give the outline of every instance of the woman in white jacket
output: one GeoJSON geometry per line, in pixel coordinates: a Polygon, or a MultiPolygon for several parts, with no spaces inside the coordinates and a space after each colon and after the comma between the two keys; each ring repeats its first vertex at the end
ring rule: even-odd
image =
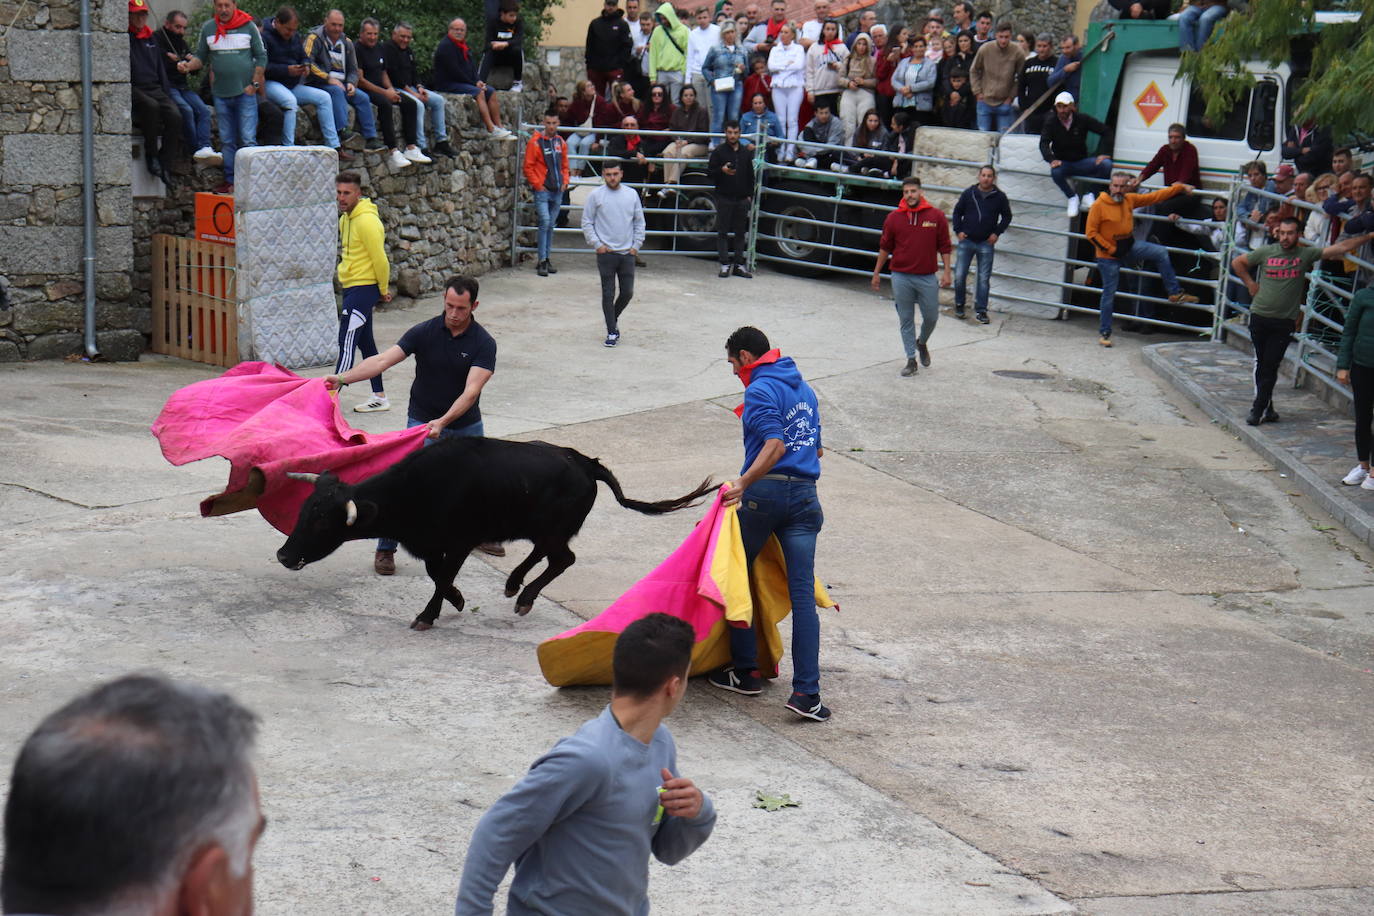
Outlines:
{"type": "Polygon", "coordinates": [[[789,161],[795,157],[795,141],[799,133],[798,117],[805,86],[806,54],[796,39],[796,31],[790,23],[781,27],[778,34],[779,41],[769,53],[768,69],[772,77],[772,96],[775,112],[781,120],[788,143],[782,151],[781,161],[789,161]]]}
{"type": "Polygon", "coordinates": [[[827,102],[833,113],[838,114],[844,68],[844,63],[850,52],[839,36],[839,25],[833,20],[827,20],[822,26],[820,39],[813,43],[806,53],[805,74],[805,87],[808,99],[816,108],[827,102]]]}

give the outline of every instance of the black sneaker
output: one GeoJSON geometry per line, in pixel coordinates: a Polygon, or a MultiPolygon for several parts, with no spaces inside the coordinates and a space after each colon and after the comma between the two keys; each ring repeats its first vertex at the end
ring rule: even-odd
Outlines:
{"type": "Polygon", "coordinates": [[[364,149],[370,151],[383,150],[387,148],[385,143],[379,137],[373,137],[371,138],[367,138],[364,145],[364,149]]]}
{"type": "Polygon", "coordinates": [[[552,264],[551,260],[546,259],[544,263],[545,267],[549,274],[555,274],[559,272],[553,264],[552,264]]]}
{"type": "Polygon", "coordinates": [[[981,324],[986,325],[990,323],[990,319],[986,311],[981,311],[976,313],[976,320],[981,324]]]}
{"type": "Polygon", "coordinates": [[[759,695],[763,688],[763,681],[757,670],[741,673],[733,667],[728,667],[708,675],[707,679],[710,684],[724,690],[730,691],[749,696],[759,695]]]}
{"type": "Polygon", "coordinates": [[[917,361],[914,357],[908,359],[904,367],[900,370],[899,375],[903,377],[909,377],[918,373],[919,369],[917,361]]]}
{"type": "Polygon", "coordinates": [[[965,319],[967,314],[965,308],[962,304],[955,304],[953,315],[957,319],[965,319]]]}
{"type": "Polygon", "coordinates": [[[929,367],[931,363],[930,355],[926,344],[917,342],[917,348],[921,365],[924,367],[929,367]]]}
{"type": "Polygon", "coordinates": [[[746,279],[753,279],[753,274],[742,265],[736,265],[733,269],[733,276],[746,279]]]}
{"type": "Polygon", "coordinates": [[[1252,409],[1245,419],[1246,424],[1252,426],[1258,426],[1263,420],[1263,412],[1257,409],[1252,409]]]}
{"type": "Polygon", "coordinates": [[[538,276],[545,277],[549,275],[547,260],[539,260],[536,271],[538,276]]]}
{"type": "Polygon", "coordinates": [[[816,721],[825,721],[829,719],[832,712],[822,704],[819,694],[807,695],[793,693],[785,705],[787,709],[802,717],[816,721]]]}
{"type": "Polygon", "coordinates": [[[615,333],[611,333],[607,335],[604,342],[604,346],[610,348],[617,347],[620,337],[619,332],[615,333]]]}
{"type": "Polygon", "coordinates": [[[1280,416],[1271,405],[1264,410],[1263,419],[1264,422],[1275,423],[1280,421],[1280,416]]]}
{"type": "Polygon", "coordinates": [[[434,152],[449,158],[457,158],[456,152],[446,140],[435,144],[432,148],[434,152]]]}
{"type": "Polygon", "coordinates": [[[718,274],[718,278],[728,278],[731,273],[731,269],[729,265],[720,265],[718,274]]]}

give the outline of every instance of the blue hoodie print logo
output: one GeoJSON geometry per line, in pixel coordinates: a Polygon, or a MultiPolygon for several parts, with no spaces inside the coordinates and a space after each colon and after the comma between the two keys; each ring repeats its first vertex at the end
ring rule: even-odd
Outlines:
{"type": "Polygon", "coordinates": [[[817,430],[814,420],[814,409],[810,404],[802,401],[786,412],[787,424],[784,431],[786,446],[789,451],[797,452],[807,447],[815,448],[817,441],[817,430]]]}

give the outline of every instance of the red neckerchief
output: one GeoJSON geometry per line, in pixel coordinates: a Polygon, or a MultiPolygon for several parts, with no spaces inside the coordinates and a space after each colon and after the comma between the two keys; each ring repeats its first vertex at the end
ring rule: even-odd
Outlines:
{"type": "MultiPolygon", "coordinates": [[[[762,365],[775,363],[782,357],[779,349],[775,348],[758,357],[755,361],[740,368],[737,374],[746,389],[750,383],[753,370],[762,365]]],[[[742,403],[733,410],[737,417],[742,417],[744,407],[742,403]]]]}
{"type": "Polygon", "coordinates": [[[465,60],[470,60],[470,54],[468,46],[465,41],[458,41],[449,34],[448,38],[461,52],[465,60]]]}
{"type": "Polygon", "coordinates": [[[823,51],[826,53],[832,53],[832,48],[843,43],[842,39],[834,39],[836,40],[824,42],[823,47],[823,51]]]}
{"type": "Polygon", "coordinates": [[[627,152],[634,152],[640,144],[642,138],[637,134],[629,135],[626,140],[626,148],[627,152]]]}
{"type": "Polygon", "coordinates": [[[228,31],[238,28],[253,21],[252,17],[242,10],[236,10],[227,22],[222,21],[216,17],[216,31],[215,40],[218,41],[224,37],[228,31]]]}
{"type": "Polygon", "coordinates": [[[766,22],[766,33],[769,40],[776,39],[782,26],[786,24],[787,20],[785,18],[781,21],[775,22],[771,19],[766,22]]]}
{"type": "Polygon", "coordinates": [[[142,40],[146,40],[152,37],[153,33],[152,28],[145,23],[145,24],[140,30],[136,31],[131,28],[128,30],[131,35],[137,39],[142,40]]]}

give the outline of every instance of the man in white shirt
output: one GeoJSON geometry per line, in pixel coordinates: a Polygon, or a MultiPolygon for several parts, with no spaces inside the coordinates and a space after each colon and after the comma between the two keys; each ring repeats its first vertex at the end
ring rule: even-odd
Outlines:
{"type": "MultiPolygon", "coordinates": [[[[815,0],[814,6],[815,18],[804,23],[799,38],[799,42],[804,49],[808,49],[819,39],[824,22],[832,18],[830,0],[815,0]]],[[[841,25],[839,38],[844,39],[844,31],[841,25]]]]}
{"type": "Polygon", "coordinates": [[[626,78],[635,88],[637,98],[648,100],[650,83],[648,77],[649,66],[648,43],[655,26],[652,10],[645,10],[637,14],[636,20],[628,20],[633,43],[631,55],[632,64],[626,71],[626,78]]]}
{"type": "Polygon", "coordinates": [[[712,93],[701,70],[707,54],[711,48],[720,43],[720,28],[712,22],[712,6],[700,6],[695,11],[695,26],[690,30],[686,58],[686,75],[688,83],[696,89],[697,98],[704,108],[709,112],[712,93]]]}

